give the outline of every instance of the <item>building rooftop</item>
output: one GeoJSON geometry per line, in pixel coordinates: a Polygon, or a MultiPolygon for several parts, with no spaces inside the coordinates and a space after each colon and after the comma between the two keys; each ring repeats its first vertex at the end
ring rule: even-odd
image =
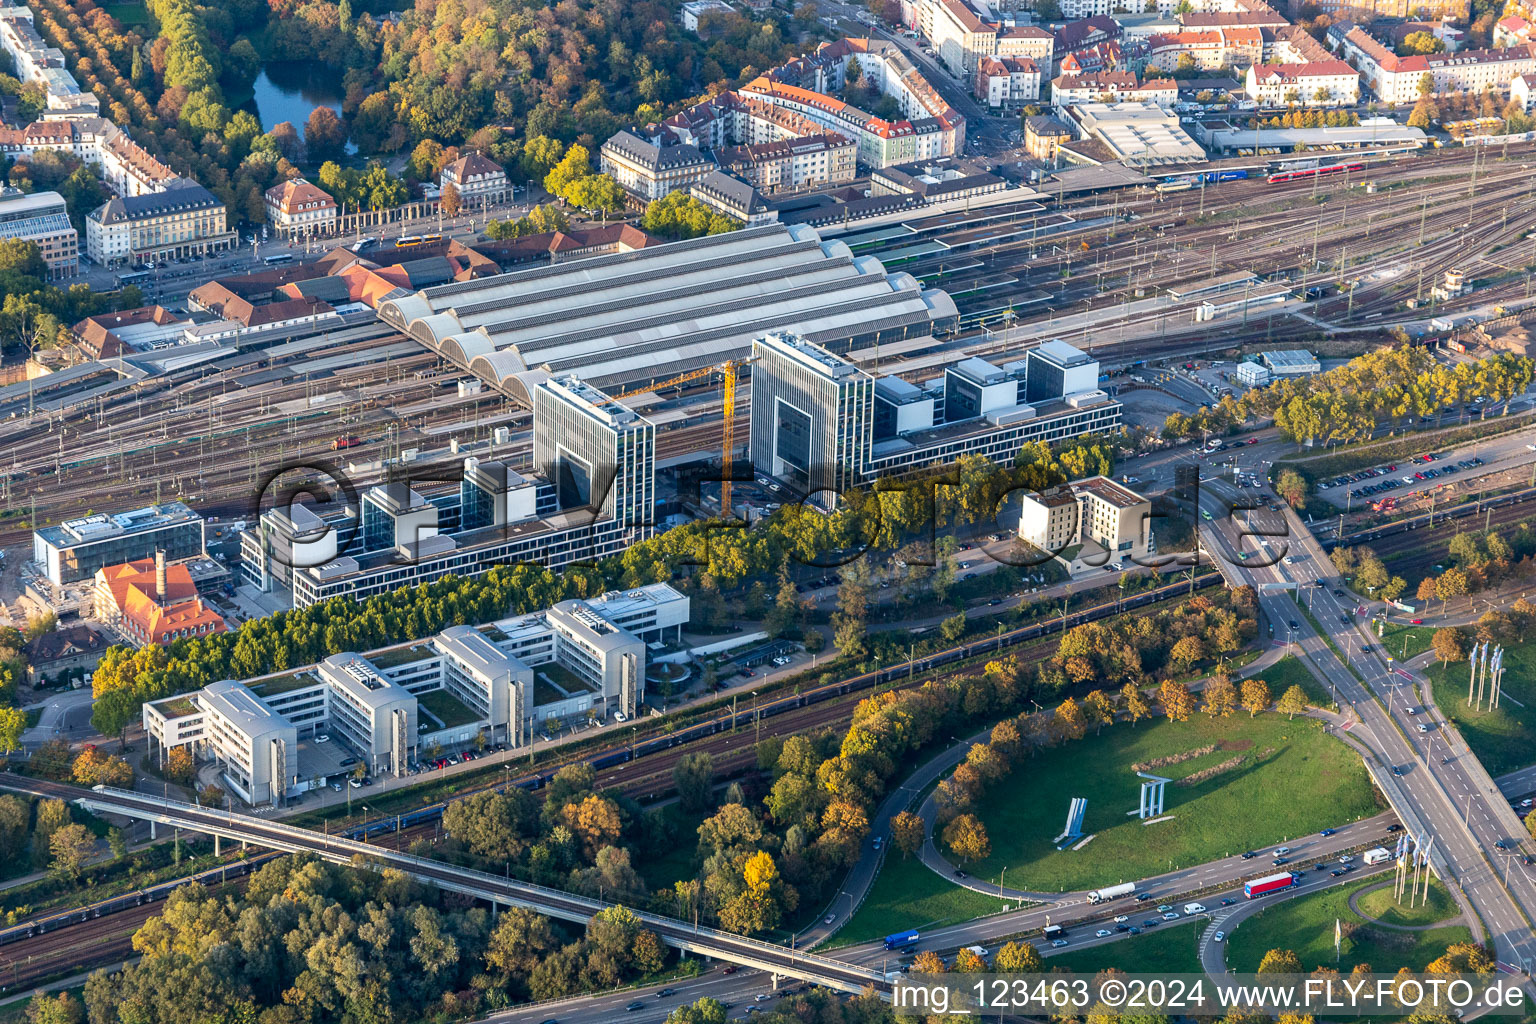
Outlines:
{"type": "Polygon", "coordinates": [[[1310,366],[1319,362],[1313,354],[1304,350],[1271,350],[1260,353],[1262,359],[1273,369],[1297,368],[1310,366]]]}
{"type": "Polygon", "coordinates": [[[223,205],[214,195],[201,185],[183,180],[179,186],[162,191],[112,199],[90,213],[90,218],[102,224],[113,224],[172,214],[202,210],[222,209],[223,205]]]}
{"type": "Polygon", "coordinates": [[[37,535],[54,546],[61,547],[98,542],[132,534],[154,530],[186,522],[201,522],[203,518],[182,502],[173,501],[116,514],[98,514],[67,521],[57,526],[40,528],[36,531],[37,535]]]}
{"type": "Polygon", "coordinates": [[[466,625],[455,625],[440,632],[433,642],[437,648],[460,662],[470,666],[477,672],[488,678],[497,678],[507,676],[520,666],[519,662],[499,649],[474,627],[466,625]]]}
{"type": "Polygon", "coordinates": [[[294,728],[289,722],[259,699],[252,690],[235,680],[222,680],[209,685],[198,692],[197,699],[204,708],[216,711],[247,736],[257,737],[275,730],[294,728]]]}
{"type": "Polygon", "coordinates": [[[1074,491],[1089,493],[1101,500],[1119,509],[1133,508],[1147,503],[1147,499],[1125,487],[1104,476],[1097,476],[1073,482],[1071,486],[1074,491]]]}
{"type": "Polygon", "coordinates": [[[521,269],[493,278],[449,284],[381,302],[379,317],[522,401],[531,402],[531,390],[546,376],[575,375],[599,388],[630,387],[748,354],[754,339],[771,332],[793,332],[815,342],[835,341],[875,331],[916,335],[958,315],[947,293],[925,288],[908,274],[888,273],[877,258],[856,256],[839,241],[824,241],[807,225],[768,224],[712,236],[521,269]]]}
{"type": "Polygon", "coordinates": [[[1072,367],[1082,365],[1092,361],[1092,357],[1077,347],[1058,339],[1053,339],[1042,342],[1031,353],[1062,367],[1072,367]]]}

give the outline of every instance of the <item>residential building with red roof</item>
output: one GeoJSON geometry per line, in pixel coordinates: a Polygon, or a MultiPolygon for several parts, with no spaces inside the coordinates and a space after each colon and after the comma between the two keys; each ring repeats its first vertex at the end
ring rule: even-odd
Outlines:
{"type": "Polygon", "coordinates": [[[1016,109],[1035,102],[1040,98],[1042,75],[1034,61],[1028,58],[984,57],[978,64],[975,77],[975,95],[991,109],[1016,109]]]}
{"type": "Polygon", "coordinates": [[[1513,80],[1536,70],[1536,44],[1524,43],[1512,47],[1400,57],[1360,26],[1354,26],[1343,35],[1342,46],[1343,56],[1355,66],[1380,101],[1388,103],[1412,103],[1417,101],[1421,84],[1428,75],[1436,94],[1458,91],[1480,94],[1489,89],[1505,94],[1513,80]]]}
{"type": "Polygon", "coordinates": [[[1300,64],[1254,65],[1248,69],[1246,80],[1246,95],[1266,106],[1277,106],[1295,103],[1305,106],[1350,106],[1359,103],[1359,73],[1344,60],[1300,64]]]}
{"type": "Polygon", "coordinates": [[[338,204],[330,194],[301,177],[285,181],[264,192],[264,202],[268,221],[279,235],[290,237],[328,233],[333,230],[338,218],[338,204]]]}
{"type": "Polygon", "coordinates": [[[1533,24],[1525,18],[1515,15],[1509,15],[1496,22],[1492,35],[1492,45],[1497,48],[1506,48],[1533,41],[1533,24]]]}

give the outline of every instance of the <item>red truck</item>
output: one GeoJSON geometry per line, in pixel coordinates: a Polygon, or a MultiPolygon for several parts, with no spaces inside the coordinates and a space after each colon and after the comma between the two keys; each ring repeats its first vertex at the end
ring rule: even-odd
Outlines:
{"type": "Polygon", "coordinates": [[[1244,894],[1247,899],[1252,899],[1287,889],[1299,884],[1300,875],[1288,872],[1283,872],[1245,882],[1244,894]]]}

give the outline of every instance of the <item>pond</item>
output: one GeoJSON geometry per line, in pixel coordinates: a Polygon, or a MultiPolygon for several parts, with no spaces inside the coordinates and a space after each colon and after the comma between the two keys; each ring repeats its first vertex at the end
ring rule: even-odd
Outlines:
{"type": "Polygon", "coordinates": [[[344,96],[339,74],[319,63],[274,61],[266,64],[254,83],[252,100],[245,107],[254,110],[265,131],[271,131],[279,122],[288,121],[293,123],[302,139],[307,119],[317,106],[329,106],[339,114],[344,96]]]}

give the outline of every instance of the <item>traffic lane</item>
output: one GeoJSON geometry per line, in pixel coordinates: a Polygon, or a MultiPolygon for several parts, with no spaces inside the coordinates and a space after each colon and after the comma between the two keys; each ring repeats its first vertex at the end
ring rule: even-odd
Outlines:
{"type": "Polygon", "coordinates": [[[714,968],[695,978],[590,996],[578,996],[532,1006],[514,1007],[483,1017],[482,1021],[508,1024],[556,1020],[563,1024],[608,1024],[621,1020],[629,1024],[659,1024],[676,1008],[706,997],[733,1004],[730,1013],[738,1013],[744,1004],[769,1008],[771,1000],[756,1001],[757,994],[771,991],[771,981],[765,973],[744,969],[727,977],[720,968],[714,968]],[[643,1006],[629,1011],[628,1006],[638,1001],[643,1006]],[[673,993],[665,998],[657,994],[667,990],[673,993]]]}
{"type": "MultiPolygon", "coordinates": [[[[973,943],[984,943],[1047,923],[1070,924],[1111,920],[1118,914],[1146,916],[1157,903],[1175,899],[1187,903],[1182,894],[1204,891],[1235,887],[1240,893],[1242,881],[1277,871],[1272,862],[1278,847],[1288,846],[1287,868],[1310,867],[1316,860],[1334,861],[1342,852],[1356,847],[1391,844],[1396,837],[1386,830],[1397,820],[1390,811],[1369,818],[1335,826],[1333,835],[1325,837],[1318,832],[1269,844],[1252,851],[1242,851],[1202,865],[1172,871],[1138,882],[1138,891],[1148,893],[1150,900],[1122,900],[1090,905],[1082,892],[1065,894],[1063,900],[923,933],[913,952],[928,950],[944,953],[973,943]],[[1255,857],[1244,859],[1243,852],[1253,852],[1255,857]]],[[[837,951],[837,957],[871,967],[891,958],[880,943],[867,943],[837,951]]]]}
{"type": "Polygon", "coordinates": [[[1300,883],[1284,891],[1252,900],[1241,900],[1231,907],[1212,911],[1209,915],[1211,923],[1202,935],[1199,944],[1199,955],[1202,968],[1211,976],[1219,976],[1227,972],[1224,954],[1226,940],[1241,923],[1272,905],[1293,899],[1314,894],[1339,885],[1350,884],[1377,877],[1391,870],[1391,861],[1385,864],[1367,867],[1335,877],[1330,874],[1320,873],[1310,878],[1304,876],[1300,883]],[[1214,937],[1217,932],[1223,933],[1223,941],[1217,942],[1214,937]]]}
{"type": "MultiPolygon", "coordinates": [[[[1515,902],[1536,906],[1536,879],[1513,870],[1512,861],[1505,859],[1505,877],[1501,883],[1491,859],[1500,855],[1496,842],[1507,839],[1483,802],[1490,794],[1481,793],[1476,782],[1465,778],[1465,766],[1457,765],[1454,771],[1438,772],[1430,761],[1427,748],[1421,752],[1413,737],[1427,734],[1395,728],[1389,712],[1385,713],[1373,702],[1359,706],[1361,716],[1388,714],[1389,726],[1379,731],[1382,747],[1392,759],[1389,763],[1404,768],[1404,779],[1422,768],[1429,783],[1427,791],[1414,794],[1411,780],[1407,790],[1416,800],[1435,834],[1460,854],[1456,860],[1449,859],[1463,873],[1462,886],[1484,896],[1488,904],[1483,912],[1497,943],[1507,952],[1522,959],[1536,959],[1536,938],[1520,919],[1515,902]],[[1460,814],[1455,804],[1457,795],[1465,802],[1460,814]],[[1454,777],[1464,775],[1459,785],[1454,777]]],[[[1400,677],[1387,666],[1385,653],[1375,648],[1358,663],[1368,689],[1391,696],[1400,677]]],[[[1319,558],[1323,556],[1314,538],[1303,532],[1297,540],[1319,558]]],[[[1331,651],[1317,656],[1331,659],[1331,651]]],[[[1494,788],[1492,798],[1503,799],[1494,788]]]]}

